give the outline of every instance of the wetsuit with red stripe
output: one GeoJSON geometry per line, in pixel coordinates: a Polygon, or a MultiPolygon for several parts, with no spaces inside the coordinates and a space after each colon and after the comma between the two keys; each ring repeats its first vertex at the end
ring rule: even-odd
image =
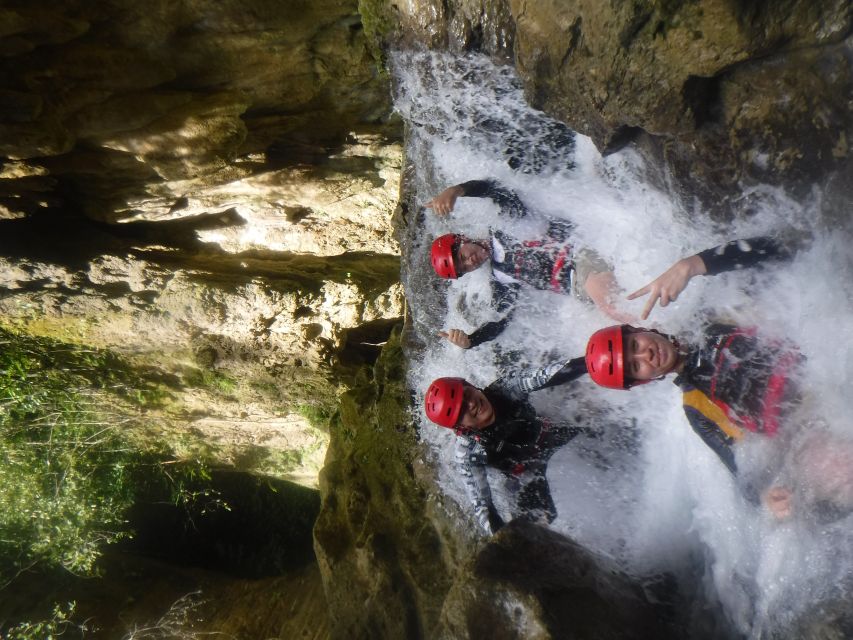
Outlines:
{"type": "Polygon", "coordinates": [[[754,329],[746,329],[724,324],[713,324],[704,333],[702,344],[688,351],[684,369],[674,381],[684,393],[684,409],[691,426],[732,472],[737,472],[732,446],[748,431],[772,437],[778,433],[786,412],[797,395],[794,379],[802,357],[790,342],[759,337],[754,329]]]}
{"type": "MultiPolygon", "coordinates": [[[[525,283],[538,289],[571,294],[574,277],[574,263],[572,257],[572,224],[564,220],[551,220],[543,237],[536,240],[521,240],[497,230],[493,231],[491,240],[492,248],[491,264],[495,278],[493,287],[496,310],[506,314],[504,318],[485,324],[470,335],[471,346],[475,347],[498,337],[510,321],[520,283],[525,283]]],[[[704,263],[707,276],[755,267],[765,262],[789,259],[793,249],[770,237],[754,237],[732,241],[698,253],[704,263]]],[[[520,220],[528,215],[528,210],[515,193],[498,186],[494,181],[475,180],[460,184],[464,197],[489,197],[500,207],[501,215],[520,220]]]]}
{"type": "MultiPolygon", "coordinates": [[[[510,319],[518,293],[519,286],[524,283],[537,289],[571,294],[574,275],[571,240],[572,224],[564,220],[550,220],[545,235],[534,240],[522,240],[500,230],[493,230],[491,234],[491,266],[494,274],[493,295],[497,311],[507,314],[503,319],[488,323],[471,335],[472,347],[493,339],[503,331],[510,319]]],[[[488,180],[473,180],[458,185],[463,189],[463,197],[487,197],[500,207],[500,215],[514,219],[522,219],[529,215],[528,209],[516,194],[488,180]]]]}

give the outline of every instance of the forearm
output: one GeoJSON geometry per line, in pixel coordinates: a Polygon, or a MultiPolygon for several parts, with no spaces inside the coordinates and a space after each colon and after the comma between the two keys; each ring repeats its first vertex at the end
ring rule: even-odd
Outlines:
{"type": "Polygon", "coordinates": [[[474,517],[486,533],[493,533],[493,529],[490,523],[490,517],[494,510],[491,497],[491,492],[486,473],[486,455],[482,447],[467,438],[460,438],[455,453],[455,457],[463,482],[468,500],[474,517]]]}
{"type": "Polygon", "coordinates": [[[697,256],[702,261],[706,275],[715,275],[729,271],[753,267],[767,261],[787,259],[791,254],[790,250],[771,237],[756,237],[742,240],[737,240],[700,252],[697,256]]]}
{"type": "Polygon", "coordinates": [[[499,206],[502,214],[512,218],[521,218],[527,216],[527,209],[515,193],[498,185],[494,180],[473,180],[456,185],[451,189],[458,189],[457,196],[462,197],[468,197],[489,198],[499,206]]]}
{"type": "Polygon", "coordinates": [[[541,389],[566,383],[576,379],[586,373],[586,368],[584,358],[576,358],[567,361],[561,360],[536,370],[519,372],[513,374],[506,379],[503,386],[511,396],[521,400],[532,392],[541,389]]]}
{"type": "Polygon", "coordinates": [[[509,316],[500,320],[487,323],[469,335],[470,347],[473,348],[495,339],[505,330],[509,322],[509,316]]]}
{"type": "Polygon", "coordinates": [[[462,197],[489,197],[490,192],[495,188],[495,184],[493,181],[485,180],[471,180],[454,186],[454,188],[459,190],[459,195],[462,197]]]}

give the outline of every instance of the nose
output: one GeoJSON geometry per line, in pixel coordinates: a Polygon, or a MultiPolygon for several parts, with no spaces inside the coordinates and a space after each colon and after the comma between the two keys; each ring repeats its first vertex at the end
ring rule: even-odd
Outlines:
{"type": "Polygon", "coordinates": [[[653,345],[649,345],[641,349],[636,350],[633,355],[633,359],[639,362],[644,363],[652,363],[654,355],[654,350],[653,345]]]}
{"type": "Polygon", "coordinates": [[[466,398],[466,412],[470,414],[474,411],[476,407],[476,403],[475,398],[471,397],[467,397],[469,398],[466,398]]]}

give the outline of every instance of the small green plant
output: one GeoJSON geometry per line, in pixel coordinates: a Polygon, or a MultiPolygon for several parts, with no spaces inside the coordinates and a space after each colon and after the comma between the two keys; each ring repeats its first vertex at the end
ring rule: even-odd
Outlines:
{"type": "Polygon", "coordinates": [[[185,380],[188,385],[200,388],[205,388],[226,395],[232,394],[237,389],[237,381],[224,373],[215,370],[203,369],[193,369],[185,375],[185,380]]]}
{"type": "MultiPolygon", "coordinates": [[[[361,16],[368,51],[376,64],[380,74],[387,75],[387,59],[385,39],[392,31],[394,26],[389,14],[390,9],[386,0],[359,0],[358,9],[361,16]]],[[[352,277],[347,272],[347,278],[352,277]]]]}
{"type": "Polygon", "coordinates": [[[335,408],[334,406],[326,404],[310,404],[305,403],[297,405],[297,412],[303,417],[308,420],[311,425],[324,431],[328,431],[330,420],[335,408]]]}
{"type": "Polygon", "coordinates": [[[77,606],[75,602],[70,602],[64,605],[56,604],[51,617],[45,620],[32,622],[32,621],[21,622],[10,628],[0,636],[4,640],[56,640],[73,628],[77,629],[82,637],[90,630],[85,623],[78,624],[71,620],[77,606]]]}
{"type": "Polygon", "coordinates": [[[204,465],[172,460],[168,451],[146,449],[129,437],[138,425],[137,405],[151,402],[153,396],[137,396],[134,392],[153,393],[163,389],[159,382],[137,372],[114,354],[42,338],[35,338],[0,329],[0,588],[10,583],[21,572],[31,568],[61,567],[76,574],[92,575],[104,546],[131,535],[124,516],[139,494],[153,484],[165,484],[178,502],[221,506],[207,489],[211,479],[204,465]]]}

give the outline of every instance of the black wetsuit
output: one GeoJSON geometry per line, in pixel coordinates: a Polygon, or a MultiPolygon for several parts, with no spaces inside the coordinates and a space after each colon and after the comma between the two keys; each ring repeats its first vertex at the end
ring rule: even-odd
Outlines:
{"type": "MultiPolygon", "coordinates": [[[[511,317],[520,285],[524,283],[537,289],[571,294],[574,281],[574,265],[571,238],[573,226],[566,220],[549,220],[547,230],[543,236],[534,240],[522,240],[500,230],[493,230],[490,237],[491,259],[490,263],[493,273],[493,304],[498,312],[507,314],[500,320],[488,323],[470,335],[473,347],[497,337],[506,327],[511,317]]],[[[499,206],[501,215],[514,219],[522,219],[529,215],[528,210],[515,193],[497,185],[494,181],[474,180],[459,185],[463,190],[463,197],[487,197],[499,206]]]]}
{"type": "Polygon", "coordinates": [[[566,362],[558,362],[538,370],[509,375],[499,379],[482,391],[495,409],[496,421],[484,430],[459,433],[455,455],[465,482],[466,490],[476,518],[487,532],[493,531],[503,523],[494,508],[485,471],[486,465],[500,470],[508,480],[514,478],[523,484],[519,494],[518,503],[521,517],[551,522],[556,512],[545,475],[547,461],[553,453],[584,429],[562,422],[553,422],[539,416],[527,400],[529,392],[569,382],[586,373],[583,357],[566,362]]]}

